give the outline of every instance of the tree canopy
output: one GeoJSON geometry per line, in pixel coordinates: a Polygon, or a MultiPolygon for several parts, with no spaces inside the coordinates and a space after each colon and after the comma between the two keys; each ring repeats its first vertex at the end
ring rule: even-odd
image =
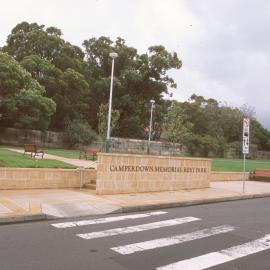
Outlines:
{"type": "MultiPolygon", "coordinates": [[[[164,46],[151,46],[145,54],[139,54],[136,49],[127,45],[124,39],[119,37],[114,42],[108,37],[91,38],[84,41],[81,48],[73,45],[63,39],[61,30],[55,27],[47,27],[34,23],[21,22],[12,30],[2,51],[7,53],[20,63],[45,90],[45,96],[53,100],[56,104],[56,112],[53,114],[49,129],[63,131],[66,123],[78,119],[86,122],[97,131],[100,120],[98,116],[100,105],[108,103],[112,59],[109,56],[110,52],[117,52],[119,56],[115,62],[113,108],[121,113],[118,124],[113,133],[118,136],[144,138],[150,111],[149,100],[154,98],[158,106],[162,107],[164,102],[163,95],[167,93],[169,88],[177,87],[174,80],[168,76],[168,70],[181,68],[182,63],[175,52],[171,53],[166,50],[164,46]]],[[[162,114],[158,113],[155,122],[161,122],[162,114]]]]}
{"type": "Polygon", "coordinates": [[[241,108],[230,107],[213,99],[206,99],[201,96],[194,95],[190,97],[189,101],[181,102],[173,101],[170,106],[164,122],[164,129],[170,141],[180,143],[187,146],[190,152],[190,153],[205,156],[207,156],[211,153],[220,156],[224,156],[224,152],[231,147],[241,152],[242,136],[242,126],[243,118],[247,117],[251,117],[251,130],[250,135],[251,147],[261,150],[270,150],[270,134],[256,119],[253,115],[247,115],[247,111],[245,107],[241,108]]]}
{"type": "Polygon", "coordinates": [[[48,128],[51,118],[55,111],[55,104],[53,100],[44,96],[44,89],[36,80],[32,78],[31,74],[21,67],[19,63],[10,56],[8,54],[0,52],[0,110],[1,116],[0,120],[3,125],[25,128],[29,128],[45,130],[48,128]]]}

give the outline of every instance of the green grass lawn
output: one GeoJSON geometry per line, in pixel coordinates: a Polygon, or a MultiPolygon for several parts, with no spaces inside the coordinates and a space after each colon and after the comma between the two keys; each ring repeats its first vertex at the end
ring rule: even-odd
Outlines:
{"type": "MultiPolygon", "coordinates": [[[[41,148],[43,149],[45,153],[50,154],[67,158],[76,159],[78,159],[80,156],[80,150],[61,149],[46,148],[41,148]]],[[[93,159],[92,155],[91,157],[87,157],[88,160],[95,160],[97,159],[93,159]]]]}
{"type": "Polygon", "coordinates": [[[78,159],[80,155],[80,151],[78,150],[62,149],[46,148],[42,148],[45,153],[50,154],[67,158],[76,159],[78,159]]]}
{"type": "Polygon", "coordinates": [[[32,158],[28,155],[24,155],[20,153],[18,153],[2,148],[0,148],[0,167],[10,167],[31,168],[61,168],[72,169],[77,167],[70,164],[65,163],[61,161],[45,159],[38,159],[32,158]]]}
{"type": "MultiPolygon", "coordinates": [[[[44,159],[44,160],[30,158],[29,156],[24,156],[19,153],[13,152],[3,148],[9,146],[0,146],[0,167],[16,167],[51,168],[75,168],[75,166],[71,165],[65,163],[60,161],[44,159]]],[[[243,159],[226,159],[218,158],[212,160],[212,171],[222,171],[243,172],[243,159]]],[[[79,150],[60,149],[46,148],[42,148],[45,153],[63,157],[67,158],[71,158],[78,159],[80,154],[79,150]]],[[[246,159],[246,171],[252,172],[256,169],[270,169],[270,160],[252,160],[246,159]]],[[[21,147],[13,147],[11,148],[24,149],[21,147]]]]}
{"type": "MultiPolygon", "coordinates": [[[[38,149],[42,149],[44,152],[44,153],[58,156],[66,158],[77,159],[80,157],[80,150],[68,149],[49,148],[45,148],[41,147],[38,149]]],[[[9,146],[0,146],[0,150],[2,148],[11,148],[23,150],[24,149],[23,147],[9,146]]],[[[92,160],[92,157],[88,157],[88,160],[92,160]]]]}
{"type": "MultiPolygon", "coordinates": [[[[241,159],[213,159],[212,162],[212,170],[215,171],[225,171],[238,172],[242,172],[243,170],[243,160],[241,159]]],[[[255,170],[256,169],[270,169],[270,160],[246,160],[246,171],[251,172],[255,170]]]]}

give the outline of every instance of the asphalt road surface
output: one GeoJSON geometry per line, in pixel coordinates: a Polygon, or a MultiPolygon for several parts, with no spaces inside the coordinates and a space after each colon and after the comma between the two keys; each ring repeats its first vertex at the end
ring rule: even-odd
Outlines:
{"type": "Polygon", "coordinates": [[[229,270],[270,270],[270,198],[212,204],[166,209],[152,211],[92,217],[68,220],[67,219],[0,226],[0,270],[123,270],[147,270],[151,269],[166,270],[198,270],[202,269],[229,270]]]}

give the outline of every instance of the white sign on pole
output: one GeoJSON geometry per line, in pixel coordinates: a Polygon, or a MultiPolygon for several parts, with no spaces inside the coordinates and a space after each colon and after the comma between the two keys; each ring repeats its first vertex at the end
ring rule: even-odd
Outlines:
{"type": "Polygon", "coordinates": [[[250,124],[250,119],[248,118],[244,118],[243,121],[243,154],[249,154],[249,140],[250,124]]]}

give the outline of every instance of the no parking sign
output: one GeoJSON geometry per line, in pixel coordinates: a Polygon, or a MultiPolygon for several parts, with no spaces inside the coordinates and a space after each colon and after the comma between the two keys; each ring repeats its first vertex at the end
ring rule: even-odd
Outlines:
{"type": "Polygon", "coordinates": [[[250,123],[250,119],[248,118],[244,118],[243,121],[243,154],[249,154],[249,139],[250,123]]]}

